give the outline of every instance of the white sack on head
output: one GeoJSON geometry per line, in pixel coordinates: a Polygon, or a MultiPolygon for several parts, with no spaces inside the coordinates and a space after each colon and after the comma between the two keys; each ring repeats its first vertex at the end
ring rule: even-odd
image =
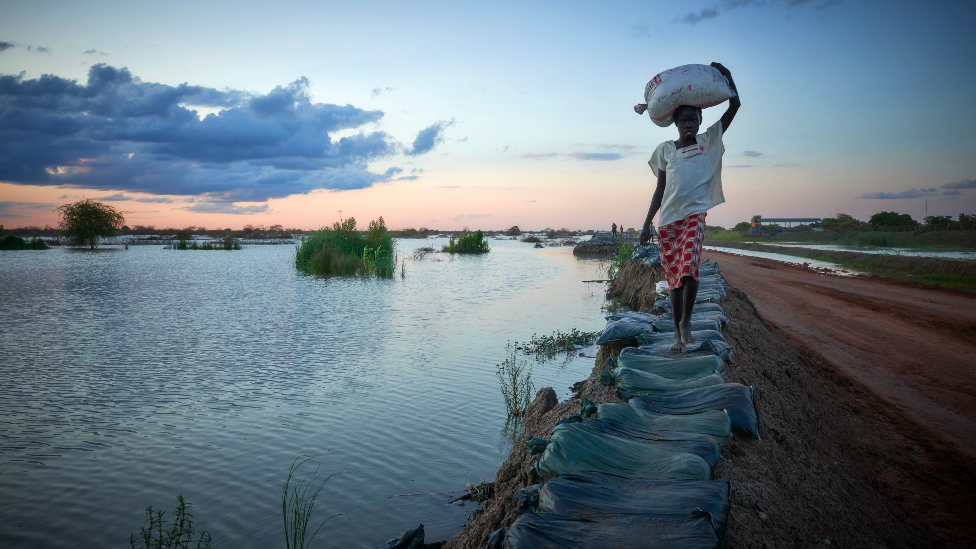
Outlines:
{"type": "Polygon", "coordinates": [[[659,126],[666,127],[673,123],[673,113],[679,106],[686,105],[703,108],[717,105],[735,96],[724,75],[717,68],[707,65],[691,64],[681,66],[662,72],[649,81],[645,89],[645,98],[649,115],[652,121],[659,126]]]}

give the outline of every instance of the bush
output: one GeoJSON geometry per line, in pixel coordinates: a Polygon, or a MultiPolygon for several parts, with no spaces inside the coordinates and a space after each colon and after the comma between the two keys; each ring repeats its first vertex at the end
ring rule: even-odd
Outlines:
{"type": "Polygon", "coordinates": [[[488,253],[490,250],[487,239],[482,231],[479,230],[472,233],[462,236],[456,240],[452,235],[448,245],[442,248],[442,252],[465,254],[479,254],[488,253]]]}
{"type": "Polygon", "coordinates": [[[619,247],[614,255],[611,259],[610,264],[607,271],[610,278],[614,278],[619,271],[621,270],[628,260],[630,260],[634,250],[634,245],[630,244],[624,244],[619,247]]]}
{"type": "Polygon", "coordinates": [[[296,268],[310,274],[327,275],[374,275],[385,278],[393,278],[396,268],[393,240],[386,228],[384,221],[382,217],[370,223],[366,232],[356,231],[356,220],[352,218],[335,222],[331,229],[325,228],[303,238],[297,249],[296,258],[296,268]]]}
{"type": "Polygon", "coordinates": [[[29,242],[17,236],[9,235],[0,239],[0,250],[42,250],[49,249],[49,246],[43,240],[38,237],[33,238],[29,242]]]}
{"type": "Polygon", "coordinates": [[[523,237],[520,242],[533,243],[537,243],[541,242],[541,240],[538,236],[528,235],[530,236],[523,237]]]}

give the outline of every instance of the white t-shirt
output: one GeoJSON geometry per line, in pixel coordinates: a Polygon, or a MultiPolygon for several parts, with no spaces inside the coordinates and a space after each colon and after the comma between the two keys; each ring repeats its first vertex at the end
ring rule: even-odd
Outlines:
{"type": "Polygon", "coordinates": [[[704,211],[725,202],[721,181],[722,156],[725,150],[722,140],[722,121],[717,121],[705,133],[696,135],[697,144],[678,150],[673,141],[663,142],[657,147],[648,162],[655,175],[662,169],[666,174],[666,183],[658,220],[659,226],[663,226],[704,211]]]}

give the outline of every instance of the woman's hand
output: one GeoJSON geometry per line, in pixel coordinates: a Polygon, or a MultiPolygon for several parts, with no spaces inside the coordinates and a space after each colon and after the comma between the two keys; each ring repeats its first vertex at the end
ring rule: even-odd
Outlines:
{"type": "Polygon", "coordinates": [[[642,246],[649,245],[653,228],[653,224],[649,227],[643,227],[640,237],[640,243],[642,246]]]}
{"type": "Polygon", "coordinates": [[[728,77],[731,75],[730,71],[721,64],[717,62],[713,62],[709,65],[719,70],[719,72],[723,74],[724,76],[728,77]]]}

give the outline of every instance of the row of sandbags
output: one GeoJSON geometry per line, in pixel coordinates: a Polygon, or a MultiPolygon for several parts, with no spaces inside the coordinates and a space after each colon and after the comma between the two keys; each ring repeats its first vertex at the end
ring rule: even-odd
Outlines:
{"type": "MultiPolygon", "coordinates": [[[[717,303],[696,304],[694,321],[710,323],[694,327],[695,343],[686,346],[686,353],[672,355],[673,334],[654,329],[668,311],[655,315],[629,312],[607,317],[613,323],[625,322],[642,325],[620,356],[609,360],[600,380],[616,386],[619,402],[596,405],[584,399],[578,413],[558,421],[548,441],[536,437],[527,443],[530,454],[538,455],[534,470],[545,483],[525,488],[518,496],[523,514],[511,526],[492,533],[487,548],[650,547],[700,548],[722,547],[729,508],[729,481],[711,479],[713,469],[720,459],[719,446],[729,440],[734,427],[758,439],[759,429],[751,387],[724,381],[725,366],[732,358],[731,349],[719,330],[728,320],[717,303]]],[[[717,264],[708,264],[709,275],[720,277],[717,264]]]]}

